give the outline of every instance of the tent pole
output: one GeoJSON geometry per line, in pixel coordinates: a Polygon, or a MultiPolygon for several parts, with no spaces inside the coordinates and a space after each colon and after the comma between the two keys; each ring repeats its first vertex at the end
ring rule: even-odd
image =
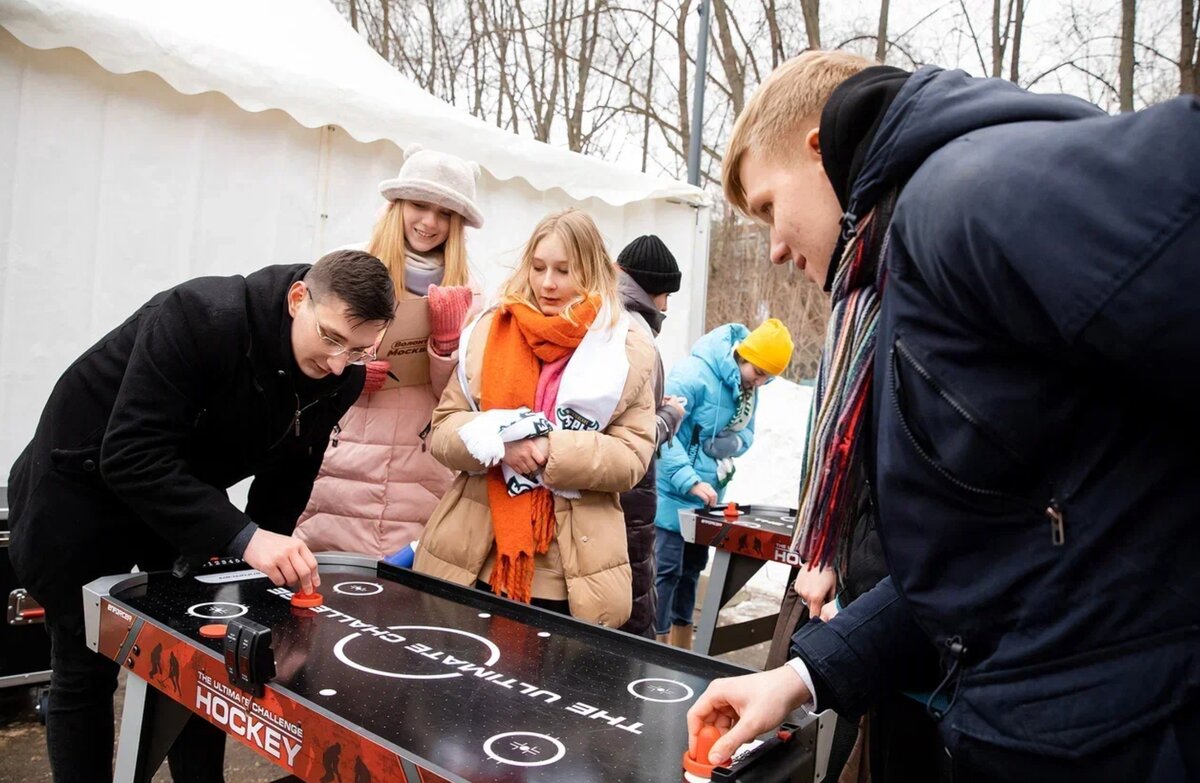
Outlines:
{"type": "Polygon", "coordinates": [[[706,62],[710,20],[709,5],[710,0],[701,0],[699,12],[700,20],[698,36],[696,68],[694,79],[694,94],[688,160],[688,182],[696,186],[700,186],[700,155],[702,147],[703,109],[707,70],[706,62]]]}

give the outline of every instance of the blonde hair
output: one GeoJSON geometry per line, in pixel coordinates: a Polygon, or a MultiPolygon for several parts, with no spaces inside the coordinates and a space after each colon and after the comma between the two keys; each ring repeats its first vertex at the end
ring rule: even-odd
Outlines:
{"type": "Polygon", "coordinates": [[[722,180],[726,200],[745,215],[750,212],[740,170],[746,154],[753,149],[775,160],[784,159],[798,148],[797,133],[817,124],[822,110],[833,92],[842,82],[876,63],[850,52],[817,50],[803,53],[787,61],[774,70],[762,83],[745,106],[736,121],[723,159],[722,180]]]}
{"type": "MultiPolygon", "coordinates": [[[[608,304],[610,327],[620,318],[621,308],[617,290],[617,277],[616,266],[606,248],[602,237],[592,218],[587,213],[572,208],[548,214],[538,223],[523,250],[520,263],[500,288],[500,302],[505,305],[522,303],[540,311],[529,277],[537,244],[552,234],[560,239],[566,251],[569,275],[579,294],[583,296],[598,295],[602,306],[608,304]]],[[[576,300],[563,309],[562,315],[574,324],[571,312],[576,300]]]]}
{"type": "MultiPolygon", "coordinates": [[[[376,223],[366,249],[371,254],[380,259],[388,269],[393,282],[398,300],[405,290],[405,268],[407,248],[405,237],[403,210],[404,200],[398,199],[391,202],[385,212],[376,223]]],[[[441,285],[448,286],[469,285],[469,274],[464,233],[464,223],[461,215],[451,209],[448,235],[442,245],[444,260],[444,271],[441,285]]]]}

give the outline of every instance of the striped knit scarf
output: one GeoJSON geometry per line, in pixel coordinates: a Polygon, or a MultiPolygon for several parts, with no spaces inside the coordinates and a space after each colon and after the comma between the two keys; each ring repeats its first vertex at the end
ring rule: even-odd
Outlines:
{"type": "Polygon", "coordinates": [[[881,295],[885,279],[887,239],[896,193],[889,193],[857,224],[846,244],[831,289],[832,312],[818,370],[808,429],[807,448],[799,502],[799,521],[792,546],[811,567],[843,566],[855,514],[866,491],[863,435],[866,427],[873,377],[875,342],[881,295]]]}

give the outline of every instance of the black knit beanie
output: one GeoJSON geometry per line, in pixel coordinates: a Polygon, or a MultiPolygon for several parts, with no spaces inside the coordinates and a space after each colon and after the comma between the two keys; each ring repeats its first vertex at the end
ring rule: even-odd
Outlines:
{"type": "Polygon", "coordinates": [[[643,235],[630,242],[620,253],[616,263],[644,290],[652,296],[664,293],[674,293],[680,291],[682,275],[675,258],[665,244],[656,235],[643,235]]]}

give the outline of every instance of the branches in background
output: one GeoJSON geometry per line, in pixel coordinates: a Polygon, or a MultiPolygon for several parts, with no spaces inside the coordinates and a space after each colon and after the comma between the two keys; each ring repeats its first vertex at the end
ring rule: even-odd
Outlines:
{"type": "MultiPolygon", "coordinates": [[[[795,367],[810,369],[819,349],[826,305],[823,295],[799,275],[769,266],[762,232],[721,207],[719,181],[722,150],[732,125],[759,83],[780,63],[804,50],[830,45],[913,70],[928,62],[1010,80],[1029,88],[1073,92],[1110,110],[1134,108],[1180,93],[1200,92],[1199,0],[1067,0],[1052,7],[1023,0],[926,0],[898,5],[882,0],[866,15],[846,4],[821,5],[820,0],[711,0],[710,58],[702,133],[701,182],[717,200],[712,233],[709,322],[754,321],[766,311],[796,325],[803,336],[795,367]]],[[[699,0],[331,0],[378,53],[424,89],[501,128],[676,179],[683,176],[692,127],[690,114],[699,0]]]]}

